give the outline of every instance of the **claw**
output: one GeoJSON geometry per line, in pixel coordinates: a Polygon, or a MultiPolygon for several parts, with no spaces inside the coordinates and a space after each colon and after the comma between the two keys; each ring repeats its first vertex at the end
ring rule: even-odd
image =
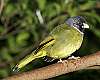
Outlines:
{"type": "Polygon", "coordinates": [[[72,56],[67,59],[76,59],[74,60],[80,59],[79,55],[78,57],[72,56]]]}
{"type": "Polygon", "coordinates": [[[61,59],[59,59],[58,63],[63,63],[66,62],[61,59]]]}

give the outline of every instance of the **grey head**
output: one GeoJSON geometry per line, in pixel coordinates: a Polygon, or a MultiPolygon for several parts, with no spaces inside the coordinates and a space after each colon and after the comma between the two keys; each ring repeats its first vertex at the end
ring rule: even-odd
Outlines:
{"type": "Polygon", "coordinates": [[[83,34],[85,28],[89,28],[89,27],[85,19],[81,16],[74,16],[76,17],[72,17],[65,21],[65,23],[72,27],[73,27],[79,31],[79,32],[83,34]]]}

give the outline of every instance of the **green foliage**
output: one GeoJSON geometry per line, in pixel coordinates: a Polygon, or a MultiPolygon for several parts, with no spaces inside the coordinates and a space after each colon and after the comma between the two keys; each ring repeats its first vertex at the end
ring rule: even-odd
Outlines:
{"type": "Polygon", "coordinates": [[[46,4],[45,6],[46,2],[46,0],[37,0],[38,7],[40,8],[40,10],[46,9],[45,8],[46,4]]]}
{"type": "Polygon", "coordinates": [[[29,33],[27,32],[20,32],[18,36],[17,37],[16,42],[17,40],[17,44],[21,46],[22,45],[24,46],[28,43],[26,41],[29,37],[29,33]]]}
{"type": "MultiPolygon", "coordinates": [[[[86,18],[89,25],[90,25],[90,29],[86,31],[82,47],[80,49],[78,52],[79,52],[81,56],[86,55],[86,53],[93,53],[99,50],[100,50],[100,16],[99,18],[100,11],[99,13],[100,7],[96,7],[98,2],[100,6],[100,4],[99,0],[32,0],[34,1],[28,0],[3,0],[4,4],[3,9],[0,15],[0,78],[7,77],[7,76],[12,74],[12,69],[11,69],[21,58],[27,54],[28,54],[34,49],[33,45],[37,46],[38,45],[37,43],[41,41],[53,28],[59,24],[63,23],[68,17],[80,15],[85,17],[86,18]],[[36,14],[36,10],[40,10],[41,13],[43,18],[44,22],[43,24],[40,23],[36,14]],[[3,66],[2,68],[2,64],[6,64],[3,66]]],[[[35,68],[36,63],[38,64],[38,67],[43,65],[44,67],[45,63],[43,61],[39,61],[41,62],[41,64],[37,63],[38,61],[31,64],[30,64],[23,69],[22,71],[26,71],[32,69],[30,68],[35,68]],[[32,67],[33,66],[35,67],[32,67]]],[[[66,77],[66,75],[63,75],[65,76],[61,78],[63,79],[67,78],[66,77]]],[[[99,75],[100,75],[100,73],[96,74],[99,75]]],[[[88,78],[86,79],[88,80],[88,78]]]]}

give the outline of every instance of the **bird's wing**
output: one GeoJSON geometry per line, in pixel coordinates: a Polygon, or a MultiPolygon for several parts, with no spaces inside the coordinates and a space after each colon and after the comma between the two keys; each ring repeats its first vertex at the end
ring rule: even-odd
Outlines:
{"type": "Polygon", "coordinates": [[[46,51],[44,50],[42,50],[55,42],[53,41],[55,41],[53,37],[49,36],[50,37],[44,38],[46,39],[42,41],[39,45],[36,50],[31,53],[31,54],[27,56],[18,63],[13,69],[13,71],[16,71],[23,67],[33,60],[37,58],[43,57],[46,56],[46,51]]]}
{"type": "Polygon", "coordinates": [[[55,40],[52,36],[49,36],[46,38],[41,42],[36,50],[38,50],[48,47],[50,45],[54,44],[55,40]]]}

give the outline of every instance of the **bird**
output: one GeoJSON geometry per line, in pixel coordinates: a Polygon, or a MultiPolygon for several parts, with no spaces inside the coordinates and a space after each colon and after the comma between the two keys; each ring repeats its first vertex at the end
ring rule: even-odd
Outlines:
{"type": "Polygon", "coordinates": [[[58,59],[67,58],[69,56],[81,47],[83,41],[84,33],[85,28],[89,28],[89,24],[88,26],[87,22],[83,16],[73,16],[75,17],[71,17],[65,20],[64,23],[60,24],[51,31],[45,39],[41,42],[40,43],[36,49],[30,54],[25,57],[25,58],[20,61],[19,62],[19,63],[14,66],[13,71],[19,70],[25,66],[32,61],[38,58],[44,57],[46,56],[54,59],[58,59]]]}

